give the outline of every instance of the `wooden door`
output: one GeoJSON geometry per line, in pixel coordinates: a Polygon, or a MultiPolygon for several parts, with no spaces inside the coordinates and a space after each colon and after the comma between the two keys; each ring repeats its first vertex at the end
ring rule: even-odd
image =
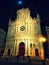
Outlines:
{"type": "Polygon", "coordinates": [[[19,56],[24,56],[25,52],[25,46],[24,42],[21,42],[19,45],[19,56]]]}

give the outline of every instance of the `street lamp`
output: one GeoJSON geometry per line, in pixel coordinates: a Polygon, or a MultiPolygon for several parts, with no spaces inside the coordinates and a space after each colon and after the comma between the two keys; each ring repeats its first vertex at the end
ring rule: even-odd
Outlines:
{"type": "Polygon", "coordinates": [[[39,38],[39,42],[43,42],[41,43],[46,42],[46,38],[42,36],[39,38]]]}

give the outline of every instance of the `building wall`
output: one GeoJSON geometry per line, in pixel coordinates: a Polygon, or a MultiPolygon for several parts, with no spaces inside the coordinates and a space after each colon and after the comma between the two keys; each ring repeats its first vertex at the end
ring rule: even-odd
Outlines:
{"type": "Polygon", "coordinates": [[[49,27],[46,27],[47,38],[48,42],[48,49],[49,47],[49,27]]]}
{"type": "MultiPolygon", "coordinates": [[[[11,21],[13,22],[9,21],[9,26],[7,36],[6,48],[4,49],[8,48],[6,49],[10,48],[11,50],[11,55],[18,55],[19,51],[19,44],[22,42],[24,42],[25,46],[25,56],[30,56],[34,57],[35,55],[35,49],[38,49],[39,55],[39,57],[44,58],[44,52],[43,45],[38,42],[37,39],[38,35],[42,34],[41,33],[40,22],[39,16],[37,14],[37,18],[32,18],[30,15],[30,10],[28,9],[20,9],[22,10],[18,10],[17,13],[17,19],[16,17],[15,21],[11,21]],[[32,46],[29,45],[33,44],[32,45],[32,46]]],[[[5,52],[5,54],[6,54],[6,53],[5,52]]]]}
{"type": "Polygon", "coordinates": [[[4,48],[5,44],[6,32],[2,29],[0,27],[0,49],[4,48]]]}
{"type": "Polygon", "coordinates": [[[46,29],[47,37],[48,46],[47,53],[49,59],[49,27],[46,26],[46,29]]]}

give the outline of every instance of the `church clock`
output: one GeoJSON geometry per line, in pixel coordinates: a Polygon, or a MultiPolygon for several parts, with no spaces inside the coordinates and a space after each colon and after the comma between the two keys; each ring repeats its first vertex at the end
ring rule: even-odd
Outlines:
{"type": "Polygon", "coordinates": [[[21,26],[20,29],[22,31],[26,30],[25,29],[25,26],[21,26]]]}

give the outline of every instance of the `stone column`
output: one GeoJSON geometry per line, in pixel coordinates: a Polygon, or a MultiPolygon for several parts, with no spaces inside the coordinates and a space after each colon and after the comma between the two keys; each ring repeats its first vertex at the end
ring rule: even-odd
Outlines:
{"type": "Polygon", "coordinates": [[[27,39],[25,39],[25,56],[27,56],[27,39]]]}

